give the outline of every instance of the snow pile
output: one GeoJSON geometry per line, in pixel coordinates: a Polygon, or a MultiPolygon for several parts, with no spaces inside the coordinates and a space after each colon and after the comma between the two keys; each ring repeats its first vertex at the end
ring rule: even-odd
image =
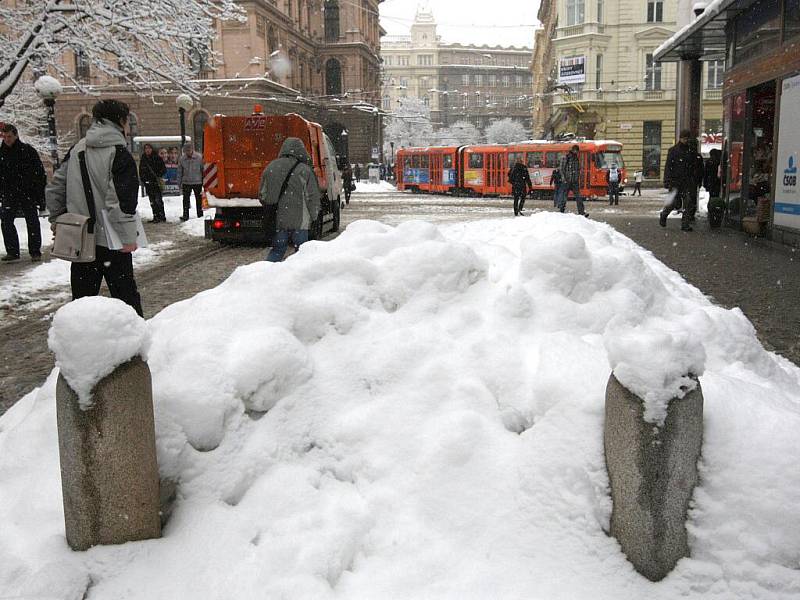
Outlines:
{"type": "Polygon", "coordinates": [[[356,188],[353,192],[353,194],[373,194],[393,192],[397,191],[396,187],[389,182],[384,180],[380,180],[375,184],[365,180],[361,181],[356,182],[356,188]]]}
{"type": "Polygon", "coordinates": [[[48,346],[55,356],[56,365],[70,386],[78,395],[81,408],[87,411],[92,405],[92,390],[99,381],[113,372],[115,368],[137,356],[146,357],[149,340],[147,323],[128,305],[119,300],[102,297],[86,297],[66,304],[55,313],[48,337],[48,346]]]}
{"type": "Polygon", "coordinates": [[[261,262],[239,268],[222,285],[164,310],[149,322],[160,476],[178,483],[177,499],[162,539],[71,553],[64,542],[54,410],[54,376],[0,418],[0,589],[19,597],[58,589],[62,597],[152,599],[370,598],[668,600],[790,599],[800,593],[800,479],[791,476],[800,460],[800,370],[762,348],[742,311],[718,308],[652,256],[609,227],[572,215],[541,213],[525,219],[499,219],[441,227],[413,221],[396,227],[358,220],[332,242],[310,242],[282,264],[261,262]],[[636,574],[608,532],[611,507],[603,451],[604,397],[612,360],[643,386],[673,390],[686,370],[701,369],[706,413],[701,479],[688,522],[692,555],[657,585],[636,574]]]}

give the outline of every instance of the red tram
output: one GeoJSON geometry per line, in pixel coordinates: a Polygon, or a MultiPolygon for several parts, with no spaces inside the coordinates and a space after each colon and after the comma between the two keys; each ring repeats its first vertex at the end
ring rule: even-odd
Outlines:
{"type": "Polygon", "coordinates": [[[503,145],[465,146],[460,147],[402,148],[397,152],[396,177],[398,189],[419,192],[459,194],[481,196],[510,196],[512,192],[507,170],[520,158],[527,167],[533,184],[532,196],[543,197],[553,195],[552,172],[558,166],[562,156],[574,145],[579,146],[580,173],[580,194],[588,199],[605,196],[607,192],[607,171],[613,165],[619,167],[622,174],[620,185],[621,190],[627,181],[622,154],[622,144],[614,141],[599,140],[595,141],[534,141],[503,145]]]}

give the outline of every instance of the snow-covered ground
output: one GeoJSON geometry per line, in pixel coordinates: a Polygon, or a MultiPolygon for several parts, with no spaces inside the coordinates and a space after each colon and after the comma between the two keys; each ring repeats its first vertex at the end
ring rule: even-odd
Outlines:
{"type": "Polygon", "coordinates": [[[167,308],[148,322],[149,362],[153,375],[159,464],[162,477],[178,482],[178,498],[162,539],[71,553],[64,539],[54,401],[55,372],[0,419],[0,591],[11,597],[114,599],[412,598],[593,599],[796,599],[800,593],[800,479],[795,476],[800,459],[800,369],[763,349],[743,313],[715,306],[654,257],[606,225],[571,215],[540,213],[529,218],[492,220],[443,226],[411,221],[394,228],[372,221],[357,221],[332,242],[311,242],[282,264],[260,262],[238,268],[221,286],[167,308]],[[656,585],[635,573],[608,531],[611,506],[602,445],[604,394],[611,361],[620,364],[629,384],[668,390],[686,369],[698,369],[705,397],[705,427],[700,484],[695,493],[688,524],[692,555],[656,585]]]}
{"type": "MultiPolygon", "coordinates": [[[[24,306],[28,309],[35,309],[69,297],[68,287],[69,283],[70,262],[56,259],[46,263],[42,263],[22,272],[18,272],[13,275],[5,275],[0,269],[0,308],[24,306]]],[[[180,223],[179,227],[184,234],[203,237],[204,233],[203,219],[194,217],[194,207],[191,212],[192,218],[183,224],[178,220],[182,213],[182,199],[178,197],[166,197],[165,202],[165,212],[169,222],[180,223]]],[[[166,240],[152,243],[147,248],[140,248],[133,254],[134,268],[140,268],[161,260],[170,250],[174,249],[174,241],[166,240]]],[[[27,225],[24,219],[16,219],[15,223],[18,233],[21,247],[22,261],[28,261],[27,225]]],[[[43,248],[52,245],[52,234],[49,221],[45,218],[40,218],[43,248]]],[[[144,221],[152,220],[152,212],[147,197],[139,199],[139,213],[144,221]]]]}

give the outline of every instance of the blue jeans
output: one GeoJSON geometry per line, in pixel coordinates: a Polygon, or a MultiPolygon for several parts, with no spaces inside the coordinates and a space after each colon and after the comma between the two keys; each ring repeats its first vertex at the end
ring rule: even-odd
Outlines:
{"type": "Polygon", "coordinates": [[[308,241],[309,237],[309,230],[278,230],[274,235],[272,248],[267,257],[266,260],[270,262],[282,262],[290,240],[297,247],[308,241]]]}
{"type": "Polygon", "coordinates": [[[573,183],[563,182],[560,186],[557,193],[558,197],[558,207],[561,212],[565,212],[569,191],[573,191],[574,196],[577,206],[578,214],[583,215],[584,213],[584,202],[583,198],[580,194],[580,191],[577,182],[573,183]]]}

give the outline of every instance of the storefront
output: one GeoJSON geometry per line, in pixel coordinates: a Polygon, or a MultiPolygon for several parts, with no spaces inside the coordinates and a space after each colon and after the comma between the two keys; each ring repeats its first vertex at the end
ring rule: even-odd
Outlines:
{"type": "Polygon", "coordinates": [[[800,0],[717,0],[702,14],[657,51],[656,58],[662,61],[726,60],[724,81],[723,162],[724,197],[727,206],[726,221],[730,225],[786,243],[800,246],[800,193],[797,188],[797,164],[800,153],[800,0]]]}

